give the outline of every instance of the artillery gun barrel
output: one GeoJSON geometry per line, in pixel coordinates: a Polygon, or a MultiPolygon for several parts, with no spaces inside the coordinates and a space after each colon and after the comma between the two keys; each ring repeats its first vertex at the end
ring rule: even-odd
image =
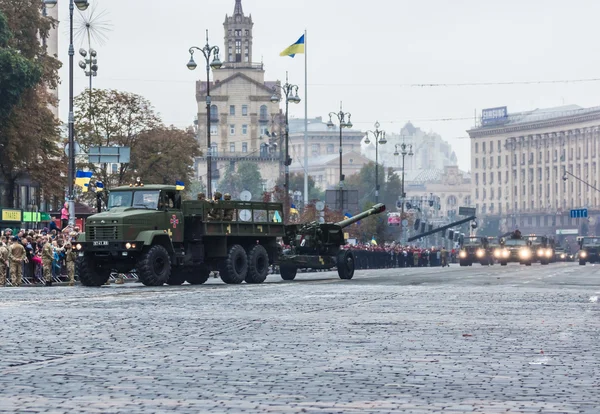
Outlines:
{"type": "Polygon", "coordinates": [[[334,224],[340,227],[344,228],[351,225],[360,220],[374,214],[379,214],[385,211],[386,209],[385,205],[380,203],[375,205],[368,210],[357,215],[339,222],[334,224]]]}

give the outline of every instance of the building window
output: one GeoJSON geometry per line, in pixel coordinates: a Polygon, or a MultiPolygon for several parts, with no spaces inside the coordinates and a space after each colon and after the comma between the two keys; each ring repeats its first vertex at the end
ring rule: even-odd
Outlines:
{"type": "Polygon", "coordinates": [[[483,185],[487,185],[486,175],[485,171],[482,176],[483,181],[483,185]]]}
{"type": "Polygon", "coordinates": [[[334,153],[334,144],[327,144],[327,154],[331,154],[334,153]]]}
{"type": "Polygon", "coordinates": [[[217,121],[218,121],[218,108],[216,105],[212,105],[210,109],[210,117],[212,122],[217,121]]]}
{"type": "Polygon", "coordinates": [[[230,105],[230,109],[229,113],[231,116],[235,116],[235,105],[230,105]]]}
{"type": "Polygon", "coordinates": [[[232,124],[230,126],[230,135],[235,135],[235,126],[236,125],[232,124]]]}
{"type": "Polygon", "coordinates": [[[494,149],[494,144],[493,146],[494,142],[492,140],[490,143],[490,153],[493,153],[494,149]]]}
{"type": "Polygon", "coordinates": [[[501,187],[498,187],[497,194],[498,192],[498,200],[501,200],[501,196],[502,192],[501,187]]]}
{"type": "Polygon", "coordinates": [[[235,36],[237,37],[241,37],[242,32],[241,29],[236,29],[235,32],[235,36]]]}
{"type": "Polygon", "coordinates": [[[478,158],[475,158],[475,168],[479,168],[479,165],[478,158]]]}
{"type": "Polygon", "coordinates": [[[268,121],[268,109],[266,105],[262,105],[260,108],[260,121],[268,121]]]}
{"type": "Polygon", "coordinates": [[[475,151],[473,151],[477,154],[479,152],[479,148],[478,143],[475,143],[475,151]]]}
{"type": "Polygon", "coordinates": [[[229,152],[234,153],[235,151],[235,143],[230,143],[229,148],[229,152]]]}
{"type": "Polygon", "coordinates": [[[247,135],[248,129],[248,125],[244,124],[243,126],[242,124],[242,133],[243,135],[247,135]]]}
{"type": "Polygon", "coordinates": [[[211,136],[214,136],[218,134],[218,125],[216,124],[211,124],[210,127],[210,132],[211,136]]]}
{"type": "Polygon", "coordinates": [[[260,136],[266,136],[268,132],[268,129],[267,125],[261,125],[260,128],[260,136]]]}
{"type": "Polygon", "coordinates": [[[319,144],[312,144],[311,149],[312,156],[313,155],[319,155],[319,144]]]}
{"type": "Polygon", "coordinates": [[[248,106],[246,105],[242,105],[242,116],[248,116],[248,106]]]}
{"type": "Polygon", "coordinates": [[[500,154],[501,152],[501,142],[499,139],[497,142],[497,149],[500,154]]]}
{"type": "Polygon", "coordinates": [[[479,185],[479,174],[477,173],[475,173],[475,184],[478,185],[479,185]]]}
{"type": "Polygon", "coordinates": [[[245,29],[245,33],[244,31],[246,37],[249,36],[249,29],[245,29]]]}
{"type": "Polygon", "coordinates": [[[486,169],[486,157],[483,157],[482,160],[483,166],[482,164],[483,169],[486,169]]]}
{"type": "Polygon", "coordinates": [[[482,151],[485,155],[486,151],[486,142],[483,142],[482,145],[482,151]]]}
{"type": "Polygon", "coordinates": [[[498,156],[497,159],[497,167],[500,168],[501,166],[501,156],[498,156]]]}
{"type": "Polygon", "coordinates": [[[211,155],[216,157],[217,155],[218,157],[218,144],[216,143],[211,143],[211,155]]]}
{"type": "Polygon", "coordinates": [[[476,189],[475,192],[475,196],[478,201],[479,198],[479,189],[476,189]]]}
{"type": "Polygon", "coordinates": [[[493,168],[493,157],[490,157],[490,168],[493,168]]]}
{"type": "Polygon", "coordinates": [[[498,171],[497,174],[497,178],[498,184],[501,184],[502,180],[501,178],[502,174],[501,171],[498,171]]]}
{"type": "Polygon", "coordinates": [[[247,153],[248,151],[248,144],[245,142],[243,142],[242,145],[242,153],[247,153]]]}
{"type": "Polygon", "coordinates": [[[490,173],[490,184],[493,184],[494,182],[494,174],[492,173],[490,173]]]}

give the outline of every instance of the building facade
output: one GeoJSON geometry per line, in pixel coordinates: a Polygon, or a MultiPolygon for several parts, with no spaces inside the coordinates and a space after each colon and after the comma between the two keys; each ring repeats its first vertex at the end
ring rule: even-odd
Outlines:
{"type": "MultiPolygon", "coordinates": [[[[236,0],[233,15],[225,17],[224,28],[224,46],[220,51],[220,57],[223,61],[223,67],[212,70],[213,80],[209,83],[211,100],[210,117],[211,150],[213,159],[212,174],[214,189],[218,189],[218,180],[228,166],[243,161],[250,161],[258,163],[264,182],[264,189],[272,188],[281,173],[282,159],[280,150],[273,141],[267,138],[274,123],[280,124],[280,111],[279,104],[270,102],[274,92],[278,90],[279,81],[265,81],[265,72],[263,63],[253,63],[253,22],[251,17],[244,14],[241,0],[236,0]]],[[[207,121],[206,105],[207,81],[197,81],[196,86],[196,97],[198,105],[198,141],[204,154],[208,152],[207,135],[207,121]]],[[[206,157],[199,157],[196,161],[196,177],[205,183],[207,168],[206,157]]]]}
{"type": "Polygon", "coordinates": [[[471,162],[473,181],[472,197],[480,215],[486,218],[492,229],[504,232],[518,228],[526,233],[559,234],[566,230],[578,229],[585,232],[584,227],[592,228],[590,233],[600,234],[597,224],[600,211],[600,195],[597,189],[600,181],[600,107],[586,108],[568,106],[509,114],[504,107],[493,117],[484,111],[481,125],[468,131],[471,139],[471,162]],[[570,219],[570,209],[589,208],[591,220],[570,219]]]}
{"type": "MultiPolygon", "coordinates": [[[[307,135],[308,147],[308,174],[314,179],[317,186],[322,190],[339,188],[339,157],[340,135],[339,124],[330,129],[321,117],[308,119],[308,131],[307,135]]],[[[359,171],[369,160],[361,155],[361,141],[364,137],[364,133],[360,131],[351,129],[342,129],[342,173],[347,177],[359,171]]],[[[289,141],[289,151],[292,161],[290,173],[304,173],[304,150],[305,146],[304,135],[304,119],[289,119],[290,132],[289,141]]]]}

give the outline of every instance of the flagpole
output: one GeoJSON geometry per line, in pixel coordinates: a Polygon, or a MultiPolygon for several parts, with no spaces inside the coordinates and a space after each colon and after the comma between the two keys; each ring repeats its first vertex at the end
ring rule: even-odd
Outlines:
{"type": "Polygon", "coordinates": [[[306,206],[310,200],[309,201],[308,184],[308,97],[307,64],[307,30],[305,29],[304,37],[304,41],[305,71],[305,95],[304,102],[305,108],[304,131],[304,205],[306,206]]]}

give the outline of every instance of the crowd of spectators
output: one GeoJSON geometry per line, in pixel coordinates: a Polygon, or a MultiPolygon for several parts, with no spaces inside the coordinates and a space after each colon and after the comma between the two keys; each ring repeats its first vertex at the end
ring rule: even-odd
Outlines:
{"type": "Polygon", "coordinates": [[[457,249],[448,250],[443,247],[435,247],[427,248],[415,246],[406,246],[395,242],[382,245],[367,244],[347,245],[343,249],[348,249],[353,251],[355,256],[355,265],[357,269],[390,268],[417,267],[432,267],[447,266],[451,263],[456,263],[457,249]]]}
{"type": "MultiPolygon", "coordinates": [[[[8,283],[12,286],[18,286],[22,283],[31,284],[44,284],[49,286],[53,283],[65,279],[74,285],[73,278],[67,268],[74,266],[66,264],[74,262],[74,252],[73,247],[80,232],[80,227],[66,225],[61,229],[52,221],[49,226],[39,230],[27,230],[23,229],[13,233],[12,229],[2,230],[0,236],[0,253],[0,270],[0,288],[8,283]],[[10,255],[15,244],[21,244],[26,252],[23,259],[19,260],[16,255],[10,255]],[[20,261],[22,279],[15,270],[16,264],[11,262],[20,261]],[[11,274],[10,268],[14,270],[11,274]]],[[[21,249],[14,249],[15,252],[21,249]]]]}

